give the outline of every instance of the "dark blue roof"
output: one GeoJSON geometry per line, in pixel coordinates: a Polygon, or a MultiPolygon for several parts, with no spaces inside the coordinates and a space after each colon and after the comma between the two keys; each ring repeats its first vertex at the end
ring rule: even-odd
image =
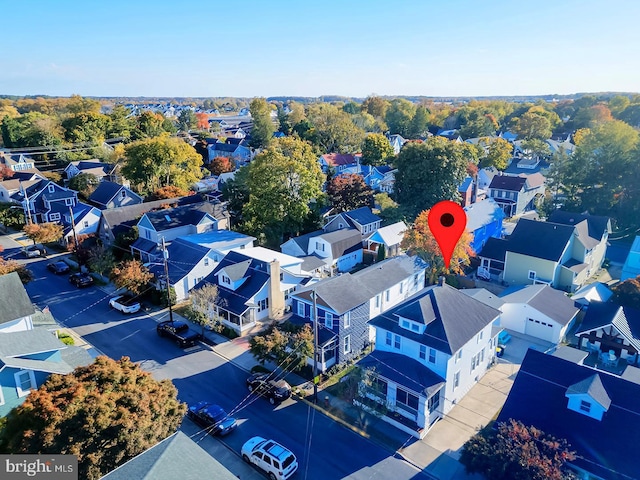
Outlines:
{"type": "Polygon", "coordinates": [[[574,234],[574,227],[555,223],[537,221],[526,219],[520,219],[517,224],[513,232],[509,237],[507,241],[507,251],[529,256],[557,262],[560,260],[571,238],[574,234]]]}
{"type": "Polygon", "coordinates": [[[269,280],[268,267],[266,263],[246,256],[238,252],[231,251],[225,256],[211,274],[206,277],[197,287],[205,283],[213,284],[218,286],[218,305],[222,308],[241,316],[247,309],[246,302],[252,297],[260,291],[269,280]],[[217,283],[217,273],[224,268],[246,261],[251,261],[243,276],[246,279],[235,291],[217,283]]]}
{"type": "Polygon", "coordinates": [[[640,385],[613,375],[598,372],[590,368],[550,355],[529,349],[524,359],[505,404],[498,418],[498,422],[503,422],[511,418],[518,420],[527,425],[532,425],[548,434],[567,440],[578,457],[573,463],[589,472],[611,480],[640,479],[640,468],[636,457],[637,446],[640,442],[640,385]],[[569,409],[565,395],[570,387],[593,377],[596,372],[611,403],[600,421],[569,409]]]}
{"type": "MultiPolygon", "coordinates": [[[[170,283],[175,284],[187,275],[210,251],[208,248],[197,245],[178,238],[172,242],[167,248],[168,256],[168,266],[170,283]]],[[[151,270],[158,276],[164,275],[164,270],[162,265],[154,265],[151,270]]]]}
{"type": "Polygon", "coordinates": [[[445,383],[444,379],[416,360],[404,355],[388,352],[384,352],[375,350],[358,362],[359,366],[365,368],[373,368],[377,374],[417,393],[422,394],[428,397],[437,392],[445,383]]]}
{"type": "Polygon", "coordinates": [[[365,225],[381,221],[380,217],[372,213],[371,209],[368,207],[363,207],[343,213],[343,215],[356,222],[361,225],[365,225]]]}
{"type": "Polygon", "coordinates": [[[114,182],[106,181],[102,181],[98,186],[94,192],[90,195],[89,200],[93,202],[97,203],[101,205],[106,205],[118,192],[123,186],[114,182]]]}

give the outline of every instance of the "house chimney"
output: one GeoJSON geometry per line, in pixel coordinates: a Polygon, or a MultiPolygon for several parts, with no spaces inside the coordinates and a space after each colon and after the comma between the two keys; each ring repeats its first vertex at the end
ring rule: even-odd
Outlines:
{"type": "Polygon", "coordinates": [[[281,269],[278,261],[274,259],[268,266],[269,280],[268,294],[269,296],[269,317],[272,319],[281,319],[284,313],[285,305],[284,292],[281,291],[281,282],[280,277],[281,273],[281,269]]]}
{"type": "Polygon", "coordinates": [[[445,281],[445,276],[440,276],[439,278],[439,282],[437,283],[441,286],[444,286],[446,282],[445,281]]]}

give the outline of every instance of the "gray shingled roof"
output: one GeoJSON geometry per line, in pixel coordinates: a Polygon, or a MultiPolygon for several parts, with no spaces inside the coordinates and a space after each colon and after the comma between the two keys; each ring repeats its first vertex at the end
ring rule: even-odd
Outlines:
{"type": "Polygon", "coordinates": [[[562,325],[567,325],[577,314],[579,309],[575,307],[574,301],[567,296],[564,292],[557,290],[547,285],[529,285],[523,287],[516,291],[501,297],[501,300],[505,303],[523,303],[528,305],[542,313],[562,325]]]}
{"type": "Polygon", "coordinates": [[[352,274],[353,277],[366,285],[371,291],[379,293],[397,284],[401,281],[408,278],[412,275],[425,269],[426,265],[418,256],[412,256],[402,255],[385,260],[352,274]]]}
{"type": "Polygon", "coordinates": [[[496,295],[489,291],[483,288],[473,288],[471,289],[465,289],[459,290],[463,293],[482,302],[483,303],[496,309],[500,309],[500,308],[505,302],[496,295]]]}
{"type": "Polygon", "coordinates": [[[354,251],[362,247],[362,238],[360,232],[355,229],[341,229],[339,230],[318,235],[331,245],[332,253],[332,258],[336,259],[346,254],[354,251]]]}
{"type": "Polygon", "coordinates": [[[53,334],[47,329],[36,329],[4,333],[0,334],[0,356],[12,357],[41,352],[46,352],[65,348],[65,345],[53,334]]]}
{"type": "Polygon", "coordinates": [[[106,205],[118,192],[123,186],[114,182],[106,181],[102,181],[92,193],[89,197],[89,201],[97,203],[102,205],[106,205]]]}
{"type": "Polygon", "coordinates": [[[360,207],[360,208],[343,213],[344,216],[357,223],[361,225],[365,225],[381,221],[381,218],[374,214],[369,207],[360,207]]]}
{"type": "Polygon", "coordinates": [[[225,218],[225,209],[223,204],[214,204],[207,202],[200,203],[181,206],[146,213],[147,217],[157,232],[166,230],[186,225],[197,225],[207,214],[217,220],[225,218]]]}
{"type": "Polygon", "coordinates": [[[567,395],[578,394],[587,394],[602,406],[603,406],[605,410],[608,409],[611,403],[611,399],[607,393],[602,383],[600,376],[597,373],[569,386],[566,393],[567,395]]]}
{"type": "Polygon", "coordinates": [[[499,310],[492,308],[452,287],[445,284],[428,287],[396,307],[372,319],[371,324],[447,353],[452,354],[458,350],[489,324],[493,322],[500,314],[499,310]],[[404,317],[427,326],[423,334],[414,333],[399,326],[399,317],[404,317]]]}
{"type": "Polygon", "coordinates": [[[546,222],[523,219],[518,221],[512,235],[508,238],[507,251],[552,261],[559,261],[569,242],[574,233],[574,227],[570,226],[546,222]]]}
{"type": "Polygon", "coordinates": [[[495,175],[492,180],[489,186],[490,189],[497,189],[501,190],[514,191],[518,192],[522,190],[525,185],[526,181],[525,177],[514,176],[508,175],[495,175]]]}
{"type": "Polygon", "coordinates": [[[325,279],[307,288],[295,293],[296,297],[302,298],[308,301],[312,301],[311,291],[317,292],[317,304],[331,309],[339,315],[341,315],[350,310],[369,301],[376,294],[363,285],[353,279],[352,275],[347,273],[342,275],[325,279]]]}
{"type": "Polygon", "coordinates": [[[237,480],[237,477],[182,432],[178,431],[104,476],[102,480],[190,480],[199,480],[203,478],[214,478],[218,480],[237,480]]]}
{"type": "Polygon", "coordinates": [[[611,233],[610,224],[610,217],[591,215],[587,213],[583,214],[558,210],[556,210],[549,216],[548,221],[561,224],[570,225],[576,225],[586,220],[588,228],[588,235],[595,239],[600,240],[605,231],[611,233]]]}
{"type": "Polygon", "coordinates": [[[3,292],[0,296],[0,324],[12,321],[35,313],[34,307],[17,273],[13,272],[0,276],[0,292],[3,292]]]}

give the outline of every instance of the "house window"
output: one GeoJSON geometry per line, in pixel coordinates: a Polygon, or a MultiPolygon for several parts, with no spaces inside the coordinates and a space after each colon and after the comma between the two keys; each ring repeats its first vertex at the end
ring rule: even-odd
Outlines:
{"type": "Polygon", "coordinates": [[[205,258],[204,261],[204,266],[206,266],[204,267],[209,266],[209,258],[205,258]]]}
{"type": "Polygon", "coordinates": [[[420,345],[419,350],[419,357],[420,359],[425,360],[426,358],[426,346],[422,345],[420,345]]]}
{"type": "Polygon", "coordinates": [[[390,289],[387,289],[385,292],[385,301],[388,302],[390,301],[390,289]]]}
{"type": "Polygon", "coordinates": [[[432,348],[430,348],[429,351],[429,362],[431,363],[435,363],[436,361],[436,350],[432,348]]]}
{"type": "Polygon", "coordinates": [[[586,412],[586,413],[590,413],[591,405],[591,403],[587,401],[581,400],[580,405],[580,410],[586,412]]]}
{"type": "Polygon", "coordinates": [[[392,344],[392,333],[390,332],[386,332],[386,337],[385,341],[386,345],[391,346],[392,344]]]}
{"type": "Polygon", "coordinates": [[[28,395],[31,389],[36,389],[35,378],[33,371],[23,370],[14,374],[18,395],[20,397],[28,395]]]}
{"type": "Polygon", "coordinates": [[[120,193],[120,198],[124,199],[125,197],[126,199],[126,191],[124,190],[123,189],[120,193]]]}
{"type": "Polygon", "coordinates": [[[326,250],[324,248],[324,244],[320,242],[316,242],[316,250],[322,251],[326,250]]]}
{"type": "Polygon", "coordinates": [[[378,308],[380,307],[380,295],[376,295],[375,300],[375,307],[378,308]]]}
{"type": "Polygon", "coordinates": [[[346,354],[350,352],[351,350],[350,339],[350,335],[346,335],[343,340],[343,353],[346,354]]]}
{"type": "Polygon", "coordinates": [[[222,283],[231,284],[230,278],[225,275],[222,275],[221,278],[222,283]]]}
{"type": "Polygon", "coordinates": [[[459,363],[457,362],[460,361],[462,357],[462,350],[459,350],[456,354],[454,358],[455,363],[459,363]]]}
{"type": "Polygon", "coordinates": [[[52,213],[50,214],[49,215],[49,220],[52,221],[57,221],[61,219],[60,213],[52,213]]]}
{"type": "Polygon", "coordinates": [[[66,198],[65,201],[65,206],[73,206],[73,202],[74,203],[72,198],[66,198]]]}
{"type": "Polygon", "coordinates": [[[283,281],[284,277],[284,275],[281,271],[280,276],[280,281],[283,281]]]}
{"type": "Polygon", "coordinates": [[[477,336],[477,343],[479,343],[481,339],[482,341],[483,336],[483,332],[481,331],[477,336]]]}
{"type": "Polygon", "coordinates": [[[297,305],[297,312],[300,317],[304,317],[305,315],[305,304],[301,302],[298,302],[297,305]]]}
{"type": "Polygon", "coordinates": [[[83,223],[83,228],[88,228],[89,226],[89,222],[85,220],[83,223]]]}
{"type": "Polygon", "coordinates": [[[151,239],[151,235],[150,231],[145,229],[145,238],[147,239],[151,239]]]}
{"type": "Polygon", "coordinates": [[[268,297],[259,301],[259,306],[258,311],[262,311],[268,309],[269,305],[268,297]]]}
{"type": "Polygon", "coordinates": [[[401,326],[404,328],[409,330],[410,328],[410,322],[404,319],[401,322],[401,326]]]}
{"type": "Polygon", "coordinates": [[[401,337],[398,335],[394,335],[394,348],[399,349],[401,348],[401,337]]]}
{"type": "Polygon", "coordinates": [[[454,389],[459,387],[460,373],[459,371],[454,374],[454,389]]]}
{"type": "Polygon", "coordinates": [[[529,270],[528,273],[528,279],[531,280],[535,280],[536,278],[536,271],[529,270]]]}
{"type": "Polygon", "coordinates": [[[370,388],[373,394],[379,397],[386,398],[388,390],[388,386],[387,382],[377,377],[375,377],[371,380],[371,384],[370,388]]]}
{"type": "Polygon", "coordinates": [[[350,312],[346,312],[344,315],[344,328],[349,328],[350,326],[350,312]]]}
{"type": "Polygon", "coordinates": [[[413,278],[413,281],[414,287],[417,287],[418,283],[418,274],[415,274],[413,278]]]}
{"type": "Polygon", "coordinates": [[[418,397],[400,388],[397,388],[396,395],[396,405],[400,404],[399,405],[413,412],[413,413],[417,413],[418,407],[418,397]]]}
{"type": "Polygon", "coordinates": [[[50,183],[48,186],[48,192],[50,193],[54,193],[55,189],[54,185],[50,183]]]}
{"type": "Polygon", "coordinates": [[[403,282],[400,282],[399,287],[399,293],[402,294],[403,294],[403,282]]]}
{"type": "Polygon", "coordinates": [[[417,324],[413,323],[411,325],[411,330],[415,332],[419,332],[419,326],[417,324]]]}
{"type": "Polygon", "coordinates": [[[434,413],[432,412],[436,411],[439,406],[439,400],[440,396],[439,392],[434,395],[428,399],[428,401],[427,405],[429,413],[434,413]]]}
{"type": "Polygon", "coordinates": [[[334,328],[333,327],[333,314],[329,312],[325,312],[325,326],[330,329],[334,328]]]}

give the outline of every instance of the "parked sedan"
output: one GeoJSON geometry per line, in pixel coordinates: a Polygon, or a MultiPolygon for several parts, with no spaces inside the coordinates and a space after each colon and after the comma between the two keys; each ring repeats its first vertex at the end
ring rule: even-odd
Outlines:
{"type": "Polygon", "coordinates": [[[54,262],[47,264],[47,269],[57,275],[62,274],[68,273],[70,270],[69,266],[64,262],[62,261],[57,261],[59,262],[54,262]]]}
{"type": "Polygon", "coordinates": [[[39,244],[31,245],[32,246],[23,247],[22,251],[24,255],[28,258],[45,257],[47,253],[45,247],[39,244]]]}
{"type": "Polygon", "coordinates": [[[201,426],[207,429],[209,434],[223,436],[228,434],[238,426],[235,418],[229,417],[222,407],[205,401],[201,401],[196,404],[189,407],[187,414],[188,417],[201,426]]]}
{"type": "Polygon", "coordinates": [[[139,311],[141,307],[139,302],[132,296],[127,294],[123,294],[110,299],[109,303],[110,307],[115,309],[119,311],[124,314],[128,314],[135,313],[139,311]]]}
{"type": "Polygon", "coordinates": [[[69,282],[79,288],[87,287],[93,285],[94,281],[92,277],[88,273],[84,273],[78,272],[80,273],[75,273],[69,276],[69,282]]]}
{"type": "Polygon", "coordinates": [[[283,401],[291,396],[291,387],[285,380],[276,380],[271,378],[271,374],[254,374],[247,378],[246,382],[249,390],[268,399],[271,404],[274,405],[283,401]]]}

